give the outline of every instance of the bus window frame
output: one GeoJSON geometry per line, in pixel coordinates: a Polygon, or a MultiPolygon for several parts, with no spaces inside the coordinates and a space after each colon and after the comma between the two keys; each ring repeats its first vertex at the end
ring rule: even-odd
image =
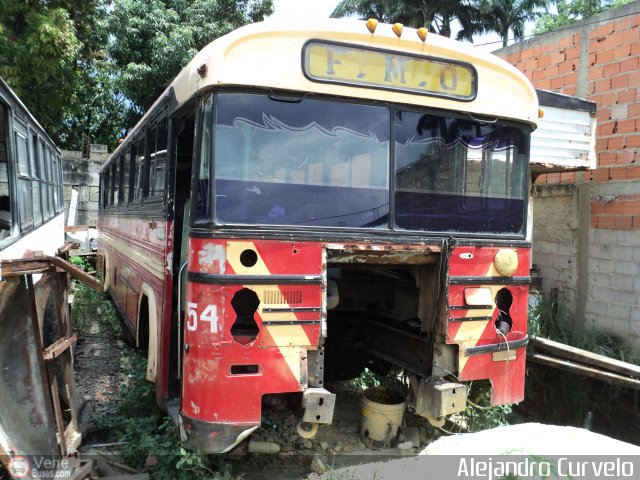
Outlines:
{"type": "Polygon", "coordinates": [[[191,226],[196,227],[206,227],[211,228],[215,226],[213,218],[213,213],[215,206],[211,199],[215,199],[215,182],[211,181],[215,174],[212,155],[215,147],[215,140],[212,127],[211,132],[208,153],[209,168],[208,169],[209,179],[208,188],[206,192],[208,196],[205,203],[205,213],[202,219],[197,219],[197,202],[195,197],[198,191],[198,183],[200,180],[200,171],[203,158],[201,154],[202,150],[202,137],[204,128],[205,114],[205,104],[211,98],[211,107],[209,119],[211,126],[215,121],[215,98],[217,91],[213,90],[197,99],[197,106],[194,137],[195,141],[194,150],[195,160],[192,174],[191,193],[191,210],[190,214],[191,226]]]}
{"type": "Polygon", "coordinates": [[[17,183],[15,161],[15,150],[12,139],[13,137],[13,130],[14,108],[13,104],[0,90],[0,101],[4,104],[5,110],[5,129],[4,133],[5,137],[6,159],[7,171],[7,179],[9,195],[11,226],[9,233],[6,237],[0,240],[0,251],[20,239],[19,216],[18,212],[19,206],[17,200],[17,183]]]}
{"type": "Polygon", "coordinates": [[[145,126],[146,144],[143,191],[143,204],[151,204],[156,205],[165,203],[166,193],[169,186],[168,182],[169,148],[170,139],[169,134],[170,127],[168,102],[164,102],[164,104],[159,106],[158,112],[145,126]],[[158,151],[164,151],[164,187],[161,193],[157,195],[152,195],[155,189],[151,182],[155,182],[155,177],[157,162],[155,157],[158,151]],[[165,150],[158,150],[157,134],[159,126],[163,121],[165,124],[165,150]]]}
{"type": "MultiPolygon", "coordinates": [[[[213,156],[215,151],[215,135],[212,131],[209,155],[209,195],[211,196],[207,206],[207,218],[197,221],[196,216],[196,202],[192,200],[191,211],[191,227],[198,228],[232,229],[249,227],[259,229],[267,229],[275,231],[297,231],[352,232],[370,234],[418,236],[431,235],[440,236],[445,235],[463,238],[499,238],[521,240],[526,238],[529,202],[528,189],[528,176],[523,174],[523,223],[519,232],[464,232],[452,230],[445,231],[417,230],[407,230],[396,226],[395,195],[396,188],[395,169],[396,163],[395,140],[395,122],[391,120],[390,125],[389,192],[389,219],[386,229],[379,230],[359,227],[312,226],[265,224],[218,223],[215,218],[215,160],[213,156]]],[[[442,110],[426,106],[407,105],[399,102],[378,101],[373,99],[364,99],[317,94],[306,94],[304,98],[368,105],[384,106],[390,109],[392,118],[396,111],[409,109],[439,116],[447,116],[464,119],[469,117],[466,111],[452,110],[442,110]]],[[[199,100],[196,125],[197,151],[197,170],[193,174],[192,193],[196,191],[201,160],[201,138],[203,127],[204,103],[208,97],[212,96],[212,113],[210,120],[215,126],[216,116],[216,94],[221,93],[237,93],[271,95],[272,91],[253,88],[217,88],[208,92],[199,100]]],[[[530,164],[530,138],[533,128],[528,124],[501,118],[500,122],[504,125],[511,125],[521,129],[528,135],[528,148],[527,163],[530,164]]]]}

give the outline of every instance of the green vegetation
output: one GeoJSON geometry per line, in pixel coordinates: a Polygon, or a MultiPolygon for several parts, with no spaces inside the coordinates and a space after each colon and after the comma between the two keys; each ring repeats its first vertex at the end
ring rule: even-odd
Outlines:
{"type": "Polygon", "coordinates": [[[225,480],[233,478],[230,464],[221,464],[217,457],[204,455],[198,452],[188,451],[181,447],[176,429],[170,418],[157,407],[155,397],[155,385],[146,380],[146,357],[138,351],[129,351],[123,358],[123,367],[129,381],[121,387],[118,397],[113,401],[105,415],[98,418],[96,422],[98,427],[110,432],[115,441],[126,443],[119,453],[125,463],[138,470],[144,470],[148,457],[157,462],[150,473],[152,479],[208,479],[225,480]]]}
{"type": "Polygon", "coordinates": [[[460,29],[455,35],[455,39],[471,41],[474,35],[489,32],[498,33],[506,47],[510,32],[519,40],[524,38],[524,24],[547,12],[547,6],[551,4],[551,0],[475,0],[467,1],[461,0],[411,1],[367,0],[341,0],[331,15],[337,17],[356,15],[362,18],[376,18],[389,23],[399,22],[416,28],[424,26],[434,33],[448,37],[452,36],[452,26],[458,24],[460,29]]]}
{"type": "Polygon", "coordinates": [[[113,336],[120,335],[122,324],[117,311],[110,299],[107,293],[100,293],[96,292],[84,284],[73,282],[73,302],[71,306],[72,320],[75,329],[85,333],[92,333],[105,332],[113,336]]]}
{"type": "Polygon", "coordinates": [[[538,34],[548,32],[577,22],[599,14],[607,10],[621,6],[630,2],[632,0],[559,0],[556,2],[557,10],[557,14],[550,14],[541,16],[536,20],[534,33],[538,34]]]}
{"type": "Polygon", "coordinates": [[[490,405],[491,385],[489,381],[476,381],[469,384],[468,401],[464,414],[467,424],[467,429],[472,432],[503,426],[509,424],[509,416],[513,410],[513,405],[500,405],[494,406],[490,405]]]}
{"type": "Polygon", "coordinates": [[[366,367],[365,367],[358,377],[355,378],[350,381],[350,384],[363,390],[367,388],[380,386],[381,382],[377,375],[366,367]]]}
{"type": "MultiPolygon", "coordinates": [[[[565,425],[582,426],[593,419],[594,430],[637,441],[633,436],[639,434],[631,431],[623,431],[628,427],[635,428],[623,419],[630,414],[637,415],[637,405],[634,412],[625,412],[621,405],[630,403],[622,401],[630,394],[627,390],[621,387],[594,380],[580,375],[538,365],[530,364],[527,369],[525,401],[517,407],[518,411],[538,420],[565,425]]],[[[556,304],[552,301],[543,301],[529,311],[529,335],[544,337],[602,355],[632,363],[640,364],[640,352],[622,339],[591,329],[587,329],[577,337],[573,337],[567,326],[558,323],[556,317],[556,304]]]]}
{"type": "MultiPolygon", "coordinates": [[[[218,465],[216,457],[208,456],[182,448],[174,424],[164,411],[160,410],[156,403],[155,392],[155,385],[146,380],[146,355],[138,350],[125,349],[122,359],[122,366],[128,381],[120,387],[117,397],[113,399],[105,413],[95,419],[95,423],[99,430],[109,433],[109,440],[126,443],[118,453],[126,464],[138,470],[145,469],[148,457],[153,460],[154,465],[150,473],[152,479],[205,479],[228,480],[233,478],[229,464],[218,465]]],[[[74,301],[72,305],[72,315],[75,327],[85,334],[105,333],[111,337],[120,337],[122,323],[112,302],[106,294],[97,293],[84,285],[77,283],[74,287],[74,301]]]]}
{"type": "Polygon", "coordinates": [[[242,25],[261,20],[273,11],[272,0],[61,0],[29,2],[22,0],[3,0],[0,4],[0,76],[7,82],[61,148],[87,150],[90,143],[102,143],[114,148],[127,127],[132,125],[146,111],[195,52],[214,39],[242,25]]]}

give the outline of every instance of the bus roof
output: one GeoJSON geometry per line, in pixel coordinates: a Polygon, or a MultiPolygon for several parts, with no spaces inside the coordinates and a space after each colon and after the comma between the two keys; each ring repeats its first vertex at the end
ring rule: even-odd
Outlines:
{"type": "Polygon", "coordinates": [[[30,124],[33,129],[38,131],[42,139],[46,141],[48,145],[59,155],[61,155],[61,151],[55,144],[44,129],[26,107],[21,100],[5,81],[4,79],[0,77],[0,94],[13,110],[17,114],[30,124]]]}
{"type": "MultiPolygon", "coordinates": [[[[272,19],[245,26],[215,40],[202,49],[177,76],[133,129],[128,132],[127,139],[132,139],[155,113],[165,97],[174,95],[176,110],[196,97],[215,87],[223,86],[247,88],[261,88],[322,94],[348,98],[369,99],[455,111],[460,110],[477,115],[509,119],[528,123],[535,127],[538,121],[538,99],[532,84],[519,70],[495,55],[475,49],[472,45],[429,33],[424,42],[418,36],[416,29],[404,27],[399,38],[389,24],[379,23],[373,34],[369,31],[366,21],[347,19],[315,20],[308,25],[272,19]],[[477,76],[473,98],[462,99],[344,83],[313,81],[303,70],[305,44],[313,40],[365,49],[372,52],[395,53],[416,58],[429,58],[470,66],[477,76]]],[[[115,159],[129,142],[124,142],[110,156],[115,159]]]]}
{"type": "Polygon", "coordinates": [[[200,51],[180,73],[172,84],[179,106],[197,94],[214,86],[252,86],[378,100],[452,110],[464,110],[475,114],[519,120],[536,125],[538,117],[538,103],[535,91],[526,77],[516,68],[492,54],[477,50],[473,46],[434,34],[428,34],[424,42],[418,37],[416,28],[404,28],[399,38],[392,30],[392,25],[380,23],[372,34],[364,21],[345,19],[326,19],[308,24],[271,20],[242,27],[214,41],[200,51]],[[304,45],[312,39],[358,46],[373,50],[385,50],[418,57],[433,57],[472,65],[477,72],[477,92],[474,100],[464,103],[458,99],[379,89],[363,86],[343,85],[314,81],[304,74],[302,55],[304,45]]]}

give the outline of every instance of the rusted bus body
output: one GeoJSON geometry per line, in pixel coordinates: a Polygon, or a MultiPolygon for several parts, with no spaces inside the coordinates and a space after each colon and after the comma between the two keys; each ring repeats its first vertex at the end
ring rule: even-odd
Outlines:
{"type": "Polygon", "coordinates": [[[264,396],[287,394],[298,398],[303,409],[299,433],[310,436],[317,425],[331,423],[335,397],[326,386],[326,380],[356,376],[365,366],[381,371],[401,367],[411,380],[411,401],[420,415],[434,420],[464,408],[466,380],[491,380],[493,403],[513,403],[523,399],[530,244],[526,241],[529,139],[538,115],[535,92],[523,75],[498,59],[436,35],[423,40],[411,28],[395,34],[387,24],[371,29],[361,21],[326,21],[308,29],[267,22],[246,27],[213,42],[193,59],[113,154],[101,173],[100,248],[105,254],[106,276],[112,294],[139,345],[148,348],[149,378],[157,380],[158,402],[174,412],[186,446],[208,452],[226,452],[260,426],[264,396]],[[455,406],[444,401],[449,393],[457,395],[455,406]]]}
{"type": "MultiPolygon", "coordinates": [[[[163,358],[168,360],[170,356],[162,354],[162,348],[169,348],[159,344],[160,332],[171,325],[171,289],[172,285],[171,268],[167,263],[172,251],[172,242],[164,236],[166,231],[172,232],[172,223],[155,211],[148,216],[101,215],[98,220],[101,252],[104,258],[104,283],[128,329],[134,335],[133,340],[136,345],[149,350],[147,369],[147,379],[155,382],[159,363],[163,358]]],[[[158,390],[158,402],[168,396],[168,391],[158,390]]],[[[168,378],[159,380],[158,385],[168,386],[169,382],[168,378]]],[[[169,372],[167,364],[160,372],[169,372]]]]}
{"type": "Polygon", "coordinates": [[[75,341],[71,329],[68,300],[68,276],[57,268],[59,259],[51,259],[64,244],[64,222],[60,152],[46,133],[6,83],[0,78],[0,460],[13,475],[12,466],[20,465],[20,478],[33,478],[34,459],[38,456],[54,459],[75,452],[80,444],[81,436],[78,430],[73,361],[69,348],[75,341]],[[62,412],[61,401],[65,404],[66,414],[62,412]]]}

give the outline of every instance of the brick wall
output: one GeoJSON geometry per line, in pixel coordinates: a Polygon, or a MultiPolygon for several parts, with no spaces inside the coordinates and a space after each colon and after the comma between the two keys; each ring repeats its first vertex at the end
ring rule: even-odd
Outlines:
{"type": "Polygon", "coordinates": [[[568,317],[573,317],[574,329],[578,331],[587,325],[631,339],[640,347],[640,281],[638,281],[640,258],[640,0],[563,29],[548,33],[494,52],[523,71],[536,87],[583,98],[596,102],[598,127],[596,144],[597,168],[590,172],[574,172],[543,175],[537,179],[534,191],[534,225],[533,238],[534,262],[544,263],[543,284],[547,293],[553,289],[560,291],[559,299],[568,317]],[[571,246],[574,275],[559,275],[567,268],[547,262],[555,248],[566,248],[565,239],[559,241],[549,234],[562,217],[543,213],[550,209],[564,208],[568,198],[552,194],[559,185],[575,186],[570,192],[572,205],[571,246]],[[536,203],[543,204],[545,208],[536,208],[536,203]]]}

